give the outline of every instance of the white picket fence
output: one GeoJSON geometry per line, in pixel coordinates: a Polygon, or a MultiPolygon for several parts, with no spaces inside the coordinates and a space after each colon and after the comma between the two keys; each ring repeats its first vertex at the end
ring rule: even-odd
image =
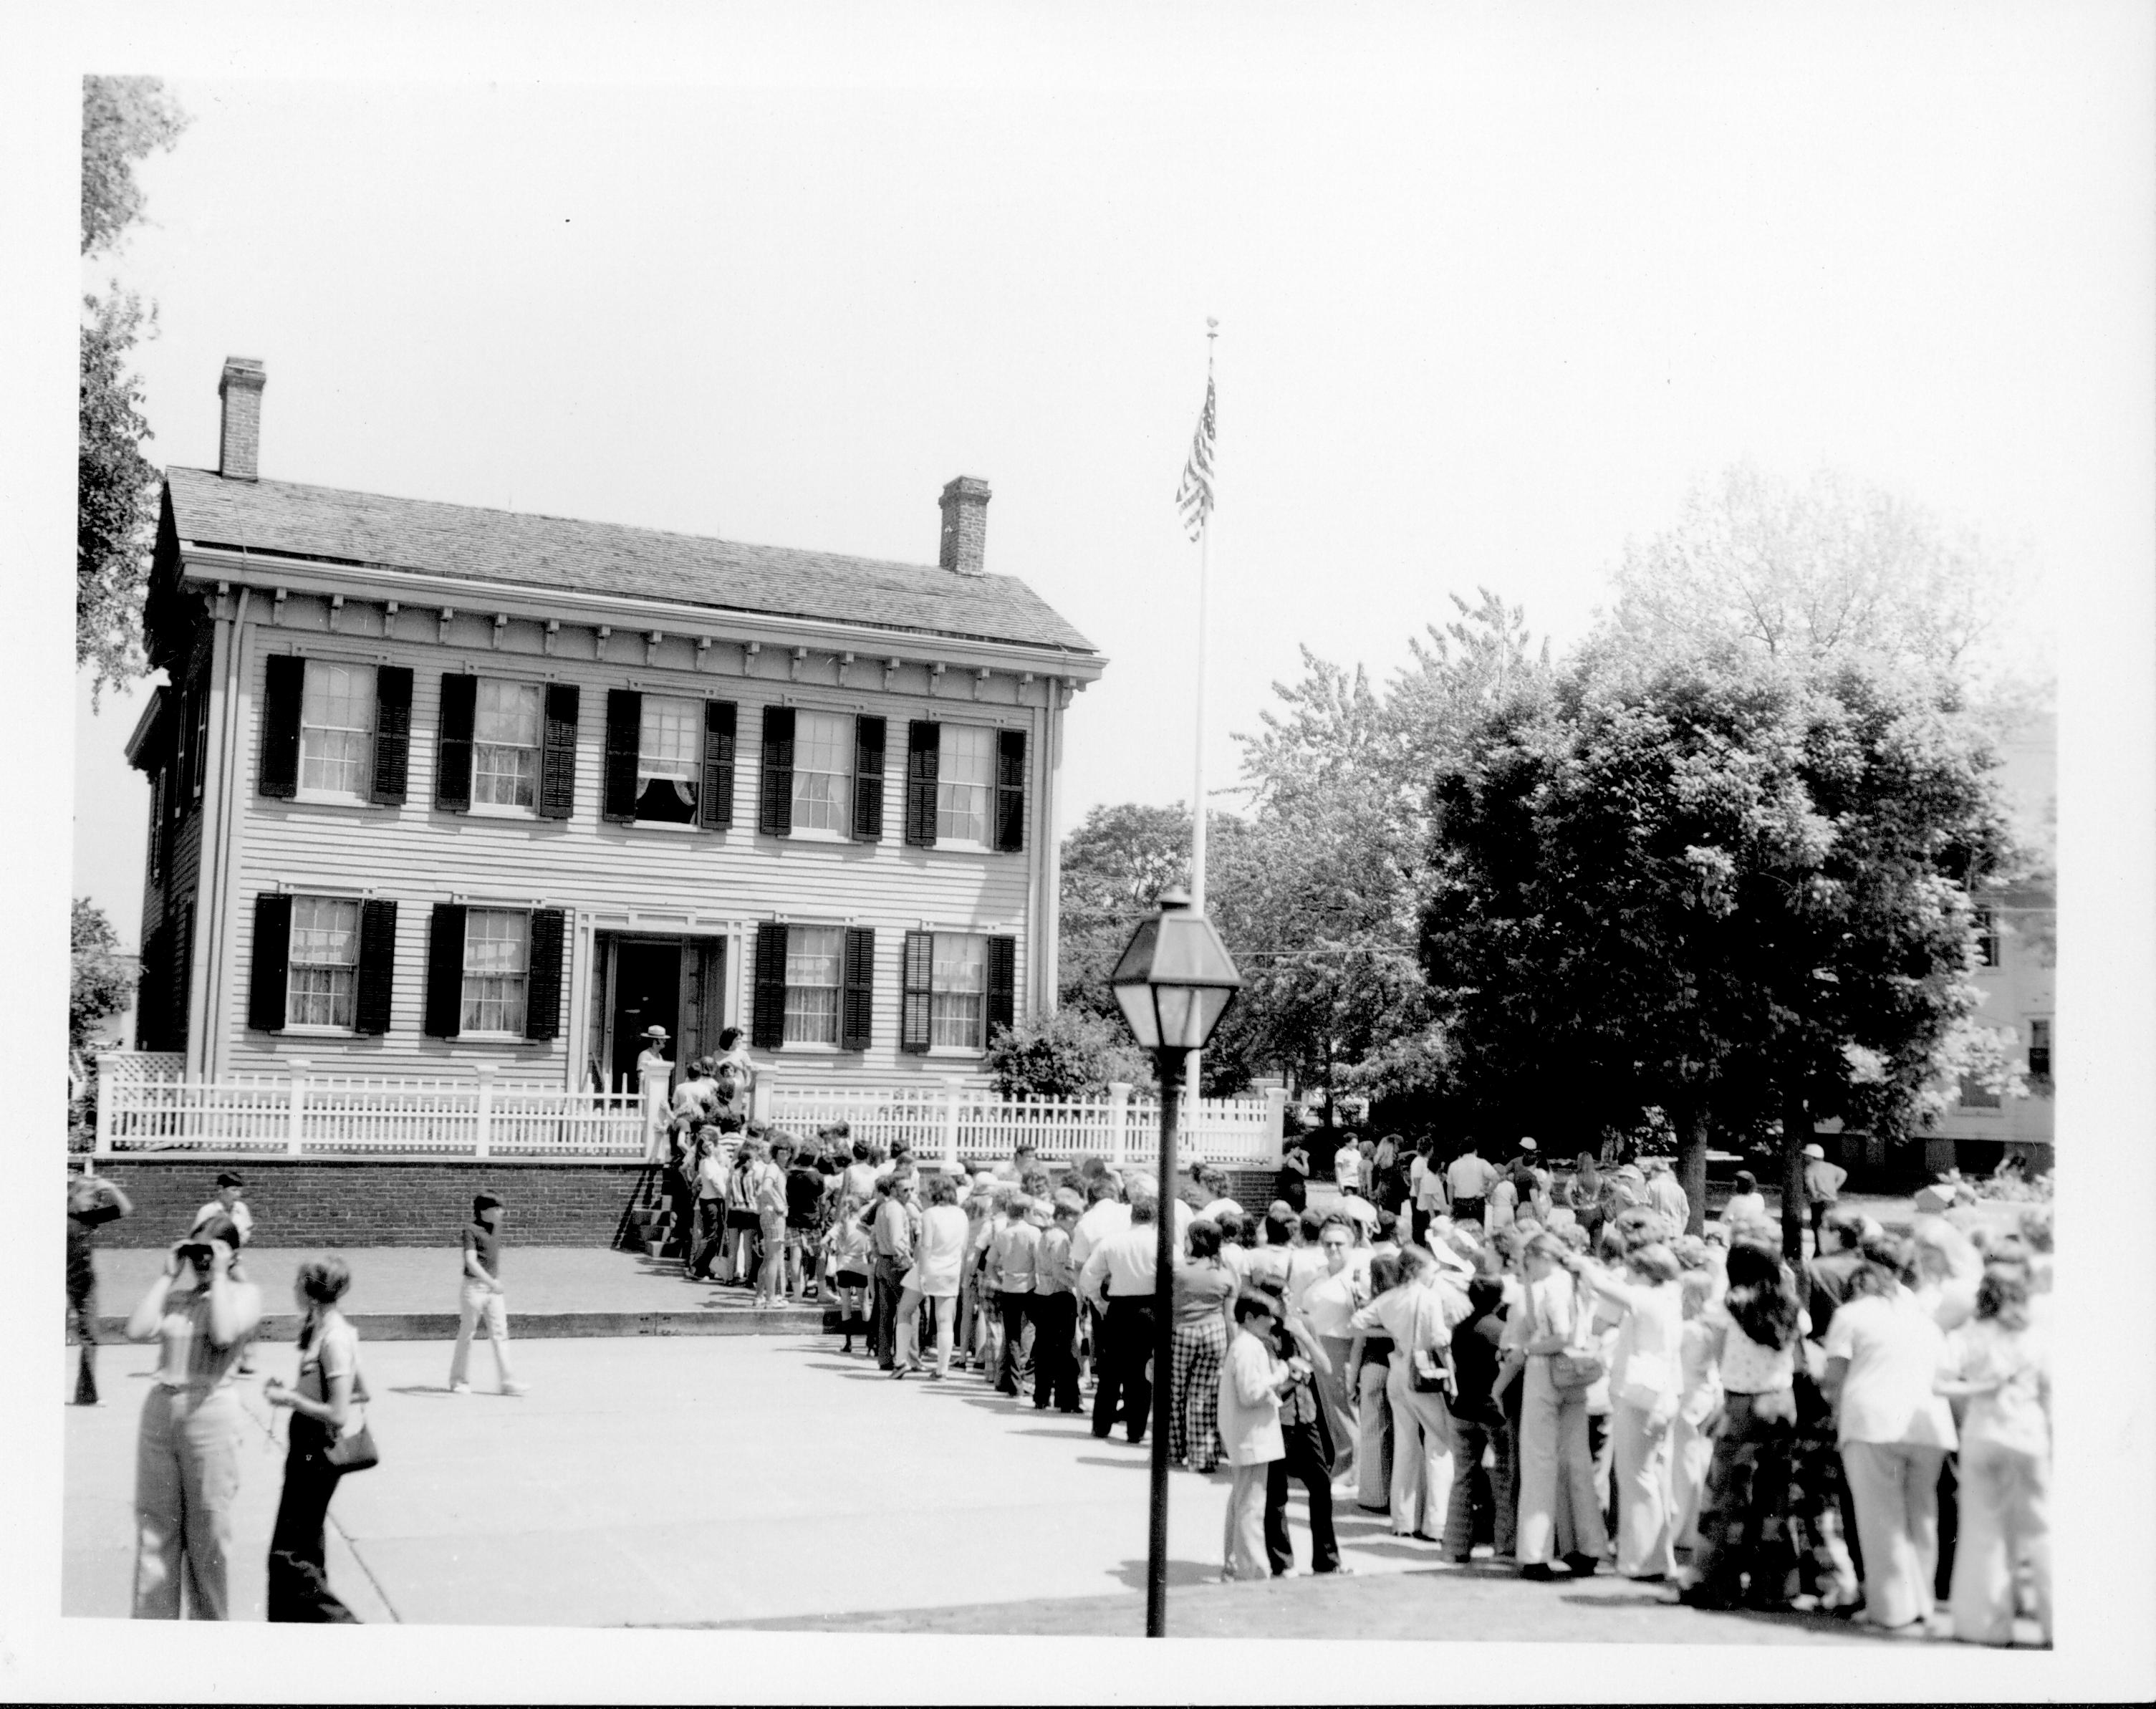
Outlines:
{"type": "MultiPolygon", "coordinates": [[[[1158,1098],[1137,1096],[1129,1085],[1114,1085],[1100,1099],[1006,1099],[987,1088],[955,1080],[899,1089],[836,1088],[779,1085],[771,1088],[766,1115],[775,1125],[807,1134],[843,1121],[852,1135],[889,1147],[902,1141],[920,1157],[968,1163],[1007,1157],[1019,1143],[1031,1142],[1045,1160],[1061,1160],[1091,1153],[1116,1162],[1156,1154],[1160,1116],[1158,1098]]],[[[1285,1098],[1276,1092],[1255,1098],[1183,1100],[1178,1119],[1178,1155],[1229,1165],[1278,1167],[1285,1098]]]]}
{"type": "MultiPolygon", "coordinates": [[[[656,1156],[664,1081],[643,1093],[588,1091],[501,1081],[489,1065],[457,1079],[318,1075],[296,1059],[287,1074],[244,1074],[213,1082],[186,1080],[176,1057],[150,1065],[138,1052],[100,1055],[95,1152],[314,1157],[362,1156],[635,1159],[656,1156]]],[[[1154,1154],[1160,1117],[1158,1101],[1118,1084],[1103,1099],[1011,1100],[955,1077],[896,1088],[790,1085],[766,1075],[756,1088],[755,1114],[773,1126],[805,1135],[844,1121],[852,1135],[889,1147],[903,1142],[922,1160],[953,1167],[1008,1157],[1019,1142],[1030,1142],[1050,1161],[1093,1153],[1118,1162],[1154,1154]]],[[[1231,1166],[1278,1167],[1285,1098],[1275,1091],[1254,1099],[1184,1099],[1179,1121],[1179,1155],[1231,1166]]]]}
{"type": "Polygon", "coordinates": [[[228,1155],[587,1157],[636,1157],[647,1148],[644,1102],[636,1094],[572,1091],[559,1087],[499,1082],[490,1067],[457,1080],[248,1073],[212,1083],[144,1075],[100,1056],[96,1153],[179,1152],[228,1155]]]}

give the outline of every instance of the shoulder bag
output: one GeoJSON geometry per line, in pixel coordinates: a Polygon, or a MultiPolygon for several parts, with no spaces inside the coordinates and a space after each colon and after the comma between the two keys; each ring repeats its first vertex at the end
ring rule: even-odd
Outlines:
{"type": "MultiPolygon", "coordinates": [[[[346,1420],[334,1439],[321,1450],[323,1459],[345,1473],[367,1470],[380,1463],[367,1412],[367,1404],[370,1398],[355,1356],[352,1395],[349,1403],[346,1420]]],[[[318,1364],[317,1368],[326,1399],[327,1378],[318,1364]]]]}
{"type": "MultiPolygon", "coordinates": [[[[1549,1374],[1553,1386],[1562,1392],[1574,1392],[1589,1388],[1606,1373],[1607,1366],[1598,1350],[1588,1347],[1576,1346],[1550,1356],[1549,1374]]],[[[1576,1321],[1583,1315],[1576,1312],[1576,1321]]]]}

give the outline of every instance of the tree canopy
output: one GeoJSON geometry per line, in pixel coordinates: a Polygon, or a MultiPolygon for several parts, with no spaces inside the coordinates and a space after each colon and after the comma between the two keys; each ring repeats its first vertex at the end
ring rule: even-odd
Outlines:
{"type": "Polygon", "coordinates": [[[1450,1071],[1465,1099],[1496,1121],[1560,1132],[1635,1124],[1650,1105],[1669,1110],[1699,1157],[1708,1122],[1735,1136],[1779,1121],[1791,1155],[1820,1118],[1835,1116],[1887,1134],[1906,1131],[1936,1105],[1942,1078],[1977,1064],[1976,989],[1968,975],[1973,887],[2011,854],[1989,748],[1970,721],[1949,716],[1930,695],[1853,659],[1810,667],[1735,651],[1624,670],[1585,657],[1545,690],[1515,695],[1486,721],[1468,754],[1439,774],[1421,950],[1450,1044],[1450,1071]]]}
{"type": "Polygon", "coordinates": [[[69,1051],[84,1051],[100,1022],[125,1009],[132,994],[132,982],[119,956],[118,940],[105,915],[85,897],[73,901],[71,917],[72,978],[69,1011],[69,1051]]]}
{"type": "MultiPolygon", "coordinates": [[[[141,412],[141,382],[126,369],[127,356],[145,336],[154,336],[155,310],[115,280],[101,295],[86,292],[80,336],[77,663],[93,667],[93,693],[142,675],[141,612],[156,519],[156,470],[141,450],[152,433],[141,412]]],[[[86,259],[109,253],[144,215],[145,198],[133,168],[153,151],[172,147],[187,120],[155,78],[87,77],[84,87],[81,253],[86,259]]]]}

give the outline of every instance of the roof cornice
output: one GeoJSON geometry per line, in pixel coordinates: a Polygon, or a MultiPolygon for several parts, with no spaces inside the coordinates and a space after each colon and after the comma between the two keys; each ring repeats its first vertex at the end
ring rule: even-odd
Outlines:
{"type": "Polygon", "coordinates": [[[218,582],[398,603],[408,608],[511,613],[522,618],[752,641],[774,646],[809,646],[870,657],[906,656],[957,665],[1002,666],[1088,684],[1101,676],[1107,661],[1097,652],[952,634],[930,629],[759,612],[614,593],[534,587],[390,566],[183,540],[179,542],[182,581],[218,582]]]}

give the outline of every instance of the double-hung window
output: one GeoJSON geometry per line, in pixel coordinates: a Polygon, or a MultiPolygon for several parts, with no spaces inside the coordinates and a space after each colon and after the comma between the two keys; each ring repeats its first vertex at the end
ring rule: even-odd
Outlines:
{"type": "Polygon", "coordinates": [[[2027,1073],[2033,1081],[2049,1082],[2052,1075],[2052,1022],[2046,1018],[2030,1020],[2030,1038],[2027,1053],[2027,1073]]]}
{"type": "Polygon", "coordinates": [[[352,1029],[355,1025],[360,943],[360,903],[356,900],[298,896],[291,898],[285,1023],[286,1026],[352,1029]]]}
{"type": "Polygon", "coordinates": [[[979,1049],[985,1044],[984,1016],[987,987],[987,938],[978,935],[937,932],[932,940],[930,1016],[932,1046],[979,1049]]]}
{"type": "Polygon", "coordinates": [[[481,678],[476,687],[474,727],[472,796],[473,804],[530,811],[536,806],[542,726],[542,687],[538,685],[481,678]]]}
{"type": "Polygon", "coordinates": [[[484,1034],[523,1037],[526,1031],[531,916],[524,911],[470,908],[465,917],[463,948],[464,972],[460,1029],[465,1034],[484,1034]]]}
{"type": "Polygon", "coordinates": [[[787,931],[783,1043],[788,1044],[839,1044],[844,934],[843,927],[793,926],[787,931]]]}
{"type": "Polygon", "coordinates": [[[937,842],[985,848],[990,841],[996,777],[997,731],[990,727],[943,723],[939,734],[937,793],[937,842]]]}
{"type": "Polygon", "coordinates": [[[692,824],[696,819],[699,777],[702,752],[704,714],[702,701],[648,695],[642,696],[638,748],[635,816],[639,820],[692,824]]]}
{"type": "Polygon", "coordinates": [[[1993,910],[1988,907],[1979,907],[1974,911],[1974,928],[1976,937],[1976,961],[1979,967],[1988,969],[1997,968],[2000,964],[2000,942],[1996,918],[1993,910]]]}
{"type": "Polygon", "coordinates": [[[299,788],[301,798],[362,803],[368,798],[376,709],[376,670],[371,665],[353,665],[311,659],[305,660],[299,725],[299,788]]]}
{"type": "Polygon", "coordinates": [[[796,834],[805,829],[845,836],[851,829],[855,736],[855,718],[846,715],[798,711],[795,715],[793,757],[791,829],[796,834]]]}

